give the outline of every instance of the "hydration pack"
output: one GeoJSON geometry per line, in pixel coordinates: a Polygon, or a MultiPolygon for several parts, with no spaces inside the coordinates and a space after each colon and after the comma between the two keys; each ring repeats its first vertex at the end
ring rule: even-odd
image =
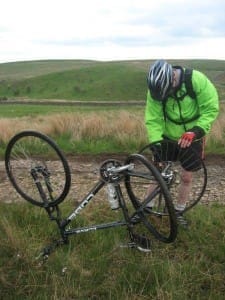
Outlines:
{"type": "MultiPolygon", "coordinates": [[[[195,120],[199,118],[199,114],[198,114],[195,116],[194,116],[188,120],[184,121],[182,114],[181,108],[180,101],[182,101],[186,95],[189,95],[193,100],[197,100],[197,97],[195,92],[193,88],[192,81],[192,75],[193,69],[189,68],[185,68],[183,75],[182,81],[185,85],[186,91],[186,93],[185,93],[179,97],[175,95],[175,98],[178,104],[180,115],[180,117],[181,121],[177,121],[173,120],[170,116],[169,117],[166,111],[166,101],[163,102],[163,108],[164,122],[167,119],[174,123],[178,125],[183,125],[186,132],[186,124],[195,120]]],[[[182,69],[180,66],[173,66],[173,68],[182,69]]]]}

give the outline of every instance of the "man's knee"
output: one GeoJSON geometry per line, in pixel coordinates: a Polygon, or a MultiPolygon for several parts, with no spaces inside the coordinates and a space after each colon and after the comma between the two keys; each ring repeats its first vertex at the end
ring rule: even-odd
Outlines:
{"type": "Polygon", "coordinates": [[[181,175],[181,179],[184,184],[190,184],[192,181],[192,172],[184,171],[183,171],[181,175]]]}

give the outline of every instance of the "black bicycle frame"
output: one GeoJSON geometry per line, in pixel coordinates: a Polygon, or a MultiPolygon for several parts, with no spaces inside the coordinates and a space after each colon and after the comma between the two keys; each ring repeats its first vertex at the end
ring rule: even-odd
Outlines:
{"type": "Polygon", "coordinates": [[[64,242],[68,242],[68,236],[71,235],[93,231],[104,229],[117,227],[124,226],[130,227],[128,212],[126,207],[124,198],[122,194],[121,188],[119,182],[114,184],[118,199],[119,199],[119,204],[124,216],[124,220],[120,221],[115,221],[107,223],[103,223],[94,225],[84,226],[85,227],[70,228],[66,229],[70,222],[76,218],[81,212],[91,201],[94,197],[103,187],[106,183],[102,180],[100,180],[83,199],[82,201],[67,218],[61,220],[60,215],[59,209],[57,206],[57,216],[53,217],[54,207],[52,211],[48,208],[46,208],[51,220],[56,221],[57,224],[60,230],[60,232],[64,242]]]}

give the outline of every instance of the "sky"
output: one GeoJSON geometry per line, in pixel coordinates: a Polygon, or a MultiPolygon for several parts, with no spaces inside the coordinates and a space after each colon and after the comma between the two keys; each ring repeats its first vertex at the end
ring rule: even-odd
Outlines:
{"type": "Polygon", "coordinates": [[[51,59],[87,59],[104,61],[166,58],[181,59],[212,59],[225,60],[225,0],[219,0],[109,0],[7,0],[1,2],[0,33],[0,63],[16,61],[51,59]]]}

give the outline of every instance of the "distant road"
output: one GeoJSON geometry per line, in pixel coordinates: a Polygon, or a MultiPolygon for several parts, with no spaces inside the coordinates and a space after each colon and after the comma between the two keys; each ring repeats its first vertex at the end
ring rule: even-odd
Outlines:
{"type": "Polygon", "coordinates": [[[0,104],[4,105],[5,104],[17,104],[36,105],[54,105],[79,106],[83,105],[86,106],[93,106],[91,105],[97,106],[95,105],[102,106],[109,106],[128,105],[135,105],[141,106],[145,105],[145,101],[140,101],[142,100],[136,101],[89,101],[61,100],[2,100],[1,102],[0,100],[0,104]]]}
{"type": "MultiPolygon", "coordinates": [[[[114,106],[125,105],[144,106],[146,102],[146,101],[141,100],[121,101],[85,101],[65,100],[0,100],[0,105],[14,104],[39,105],[54,105],[75,106],[114,106]]],[[[220,100],[220,104],[225,102],[225,100],[220,100]]]]}

